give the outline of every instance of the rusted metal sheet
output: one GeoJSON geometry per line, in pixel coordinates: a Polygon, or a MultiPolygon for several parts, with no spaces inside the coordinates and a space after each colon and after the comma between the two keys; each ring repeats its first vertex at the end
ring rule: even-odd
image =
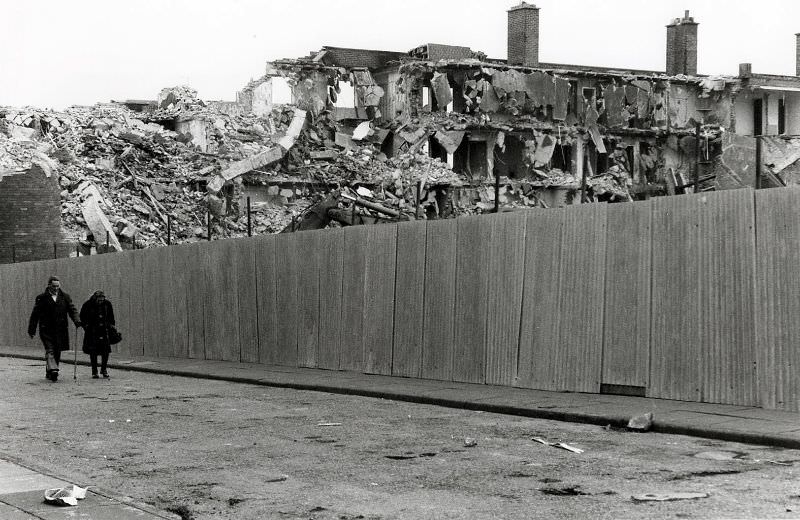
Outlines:
{"type": "Polygon", "coordinates": [[[255,263],[255,277],[253,281],[256,287],[256,297],[258,324],[258,362],[263,363],[273,363],[276,358],[277,344],[277,322],[279,311],[277,304],[277,293],[276,247],[277,241],[276,236],[254,237],[255,263]]]}
{"type": "Polygon", "coordinates": [[[700,341],[701,399],[706,402],[752,406],[757,405],[757,383],[754,310],[755,245],[754,226],[754,192],[749,189],[711,193],[700,197],[699,222],[701,251],[700,282],[701,337],[700,341]]]}
{"type": "Polygon", "coordinates": [[[552,209],[550,210],[533,210],[528,213],[526,224],[525,257],[525,266],[521,320],[517,386],[546,390],[556,390],[556,365],[554,364],[559,346],[560,315],[559,310],[559,291],[562,236],[565,209],[552,209]]]}
{"type": "MultiPolygon", "coordinates": [[[[255,260],[255,249],[257,242],[251,238],[242,238],[233,241],[233,255],[236,263],[237,277],[237,286],[239,334],[240,358],[242,362],[259,363],[259,343],[257,290],[255,260]]],[[[181,275],[176,272],[177,277],[181,275]]]]}
{"type": "Polygon", "coordinates": [[[568,207],[565,212],[562,240],[559,313],[561,313],[558,349],[555,360],[557,389],[582,392],[600,392],[603,333],[603,316],[605,280],[606,228],[606,204],[586,204],[568,207]]]}
{"type": "Polygon", "coordinates": [[[452,380],[453,350],[453,332],[455,300],[456,252],[457,222],[446,220],[427,222],[424,310],[422,366],[422,377],[427,379],[452,380]]]}
{"type": "Polygon", "coordinates": [[[343,266],[341,319],[342,323],[341,336],[340,370],[363,371],[363,355],[364,307],[365,295],[364,274],[366,258],[367,226],[354,226],[344,229],[344,255],[343,266]]]}
{"type": "Polygon", "coordinates": [[[524,273],[525,251],[525,232],[528,213],[521,211],[513,213],[484,217],[490,222],[489,259],[486,337],[486,384],[512,386],[516,381],[524,273]]]}
{"type": "Polygon", "coordinates": [[[394,306],[397,235],[396,224],[381,225],[367,226],[367,237],[364,276],[365,291],[364,296],[363,357],[363,372],[368,373],[386,375],[392,375],[392,353],[394,326],[394,306]]]}
{"type": "Polygon", "coordinates": [[[27,335],[28,322],[33,308],[36,296],[44,291],[49,274],[36,276],[33,265],[41,262],[23,263],[4,266],[3,285],[3,295],[7,303],[3,327],[3,345],[17,347],[23,345],[31,346],[34,350],[44,352],[42,344],[37,335],[32,341],[27,335]],[[9,302],[20,302],[15,305],[9,302]]]}
{"type": "Polygon", "coordinates": [[[296,233],[297,239],[297,257],[293,260],[298,266],[298,308],[297,329],[298,351],[298,365],[304,367],[317,367],[318,360],[320,305],[320,292],[319,288],[320,266],[322,253],[321,244],[321,238],[323,231],[305,231],[296,233]]]}
{"type": "MultiPolygon", "coordinates": [[[[174,270],[171,256],[166,248],[154,248],[143,251],[141,255],[142,263],[142,318],[145,324],[142,339],[144,354],[148,356],[157,357],[162,356],[170,358],[176,338],[176,329],[173,324],[176,317],[173,302],[174,288],[172,284],[172,275],[174,270]]],[[[88,257],[75,266],[85,269],[90,266],[94,258],[88,257]]]]}
{"type": "Polygon", "coordinates": [[[177,255],[180,259],[177,264],[185,267],[185,290],[177,293],[180,297],[186,298],[186,310],[187,320],[186,329],[188,357],[202,359],[205,355],[205,323],[204,319],[206,282],[203,249],[203,244],[178,245],[177,255]]]}
{"type": "Polygon", "coordinates": [[[276,323],[276,343],[272,363],[285,366],[297,366],[297,338],[298,304],[297,282],[298,278],[298,234],[279,234],[276,238],[275,248],[276,260],[276,300],[278,313],[276,323]]]}
{"type": "Polygon", "coordinates": [[[395,303],[392,375],[406,377],[421,377],[422,360],[425,280],[426,223],[421,221],[403,223],[397,224],[397,259],[395,289],[395,303]]]}
{"type": "Polygon", "coordinates": [[[650,326],[651,228],[651,207],[649,201],[623,204],[610,204],[607,209],[606,284],[602,384],[647,387],[648,381],[650,326]]]}
{"type": "Polygon", "coordinates": [[[239,325],[238,318],[232,318],[238,315],[238,298],[233,289],[237,287],[238,278],[232,240],[221,240],[208,243],[203,249],[205,253],[205,276],[206,280],[204,310],[206,359],[230,361],[240,361],[239,336],[239,325]]]}
{"type": "Polygon", "coordinates": [[[15,280],[17,279],[19,270],[16,264],[0,265],[0,298],[5,302],[13,302],[13,305],[6,305],[5,312],[0,313],[0,346],[10,346],[15,345],[33,348],[38,348],[40,341],[28,339],[20,329],[27,331],[28,321],[37,293],[33,284],[27,284],[24,289],[15,291],[15,280]]]}
{"type": "Polygon", "coordinates": [[[486,334],[488,286],[489,240],[491,231],[490,220],[484,217],[461,217],[455,221],[457,229],[457,246],[453,359],[453,381],[485,383],[486,334]]]}
{"type": "Polygon", "coordinates": [[[321,234],[320,247],[322,254],[320,260],[319,283],[320,300],[319,339],[318,367],[337,370],[339,366],[341,330],[343,260],[344,254],[344,229],[331,229],[321,234]]]}
{"type": "MultiPolygon", "coordinates": [[[[144,349],[142,341],[145,326],[143,308],[143,265],[145,254],[144,249],[122,253],[121,261],[125,264],[123,272],[129,273],[126,282],[123,287],[127,289],[128,307],[130,314],[127,329],[128,333],[124,338],[126,352],[132,355],[144,355],[144,349]]],[[[198,282],[196,296],[204,302],[206,290],[203,262],[201,256],[199,270],[203,274],[198,282]]],[[[205,342],[198,344],[199,350],[197,354],[197,358],[204,358],[205,342]]],[[[200,315],[200,323],[205,322],[200,315]]],[[[74,264],[70,262],[65,265],[74,264]]],[[[78,265],[76,260],[74,265],[78,265]]]]}
{"type": "Polygon", "coordinates": [[[657,198],[652,200],[653,259],[651,323],[651,352],[649,397],[693,401],[700,401],[701,374],[700,365],[700,271],[699,216],[701,195],[657,198]]]}
{"type": "Polygon", "coordinates": [[[798,372],[800,361],[800,278],[800,188],[781,188],[757,191],[755,195],[757,221],[756,244],[757,270],[756,337],[758,354],[758,381],[761,405],[765,407],[800,412],[800,379],[798,372]]]}

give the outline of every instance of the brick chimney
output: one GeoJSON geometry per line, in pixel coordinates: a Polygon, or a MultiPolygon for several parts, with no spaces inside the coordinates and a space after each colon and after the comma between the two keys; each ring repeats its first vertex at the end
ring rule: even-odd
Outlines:
{"type": "Polygon", "coordinates": [[[677,18],[667,26],[666,71],[668,75],[676,75],[680,74],[691,75],[697,75],[697,24],[686,9],[683,19],[677,18]]]}
{"type": "Polygon", "coordinates": [[[539,8],[534,5],[522,2],[508,10],[508,64],[535,67],[539,66],[539,8]]]}
{"type": "Polygon", "coordinates": [[[796,33],[796,75],[800,77],[800,33],[796,33]]]}

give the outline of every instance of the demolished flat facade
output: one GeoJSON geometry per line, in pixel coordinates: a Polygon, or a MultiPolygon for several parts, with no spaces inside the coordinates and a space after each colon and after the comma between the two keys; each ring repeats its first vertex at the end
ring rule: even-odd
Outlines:
{"type": "Polygon", "coordinates": [[[668,25],[666,71],[625,70],[539,62],[538,50],[539,8],[524,2],[508,10],[508,59],[496,60],[463,46],[425,44],[406,53],[327,47],[305,58],[273,61],[256,88],[268,93],[274,81],[287,81],[292,90],[293,102],[316,117],[332,117],[337,123],[336,144],[348,148],[353,130],[369,120],[373,132],[389,132],[381,139],[380,150],[389,157],[419,147],[450,165],[461,180],[449,189],[453,206],[493,208],[491,186],[500,176],[502,204],[522,201],[527,205],[561,205],[585,201],[622,201],[688,192],[756,186],[756,135],[762,142],[762,187],[797,183],[800,141],[790,136],[800,134],[800,77],[753,74],[749,65],[743,63],[737,76],[703,76],[697,74],[697,24],[688,12],[668,25]],[[339,100],[344,82],[350,83],[355,98],[351,108],[339,100]]]}

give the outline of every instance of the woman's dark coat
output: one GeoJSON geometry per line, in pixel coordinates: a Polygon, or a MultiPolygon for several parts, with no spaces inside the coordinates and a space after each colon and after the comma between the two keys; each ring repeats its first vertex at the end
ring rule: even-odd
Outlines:
{"type": "Polygon", "coordinates": [[[106,300],[99,302],[92,297],[83,304],[80,313],[80,320],[84,327],[83,352],[90,355],[100,355],[110,353],[111,349],[108,337],[108,325],[115,326],[115,321],[113,307],[110,301],[106,300]]]}
{"type": "Polygon", "coordinates": [[[76,309],[69,295],[59,290],[55,302],[48,291],[37,296],[33,310],[29,320],[28,332],[32,337],[36,332],[38,324],[39,334],[43,344],[53,350],[64,351],[69,349],[68,317],[72,319],[76,326],[79,322],[76,309]]]}

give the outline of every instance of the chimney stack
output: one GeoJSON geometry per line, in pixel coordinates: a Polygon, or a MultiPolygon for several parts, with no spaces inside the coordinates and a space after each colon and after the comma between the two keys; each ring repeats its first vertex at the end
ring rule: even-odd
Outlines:
{"type": "Polygon", "coordinates": [[[800,33],[796,33],[796,75],[800,77],[800,33]]]}
{"type": "Polygon", "coordinates": [[[507,60],[509,65],[519,65],[531,67],[537,67],[539,63],[539,8],[534,5],[522,2],[508,10],[508,55],[507,60]]]}
{"type": "Polygon", "coordinates": [[[677,18],[667,27],[666,71],[668,75],[697,75],[697,24],[690,15],[689,10],[686,10],[683,19],[677,18]]]}
{"type": "Polygon", "coordinates": [[[739,77],[742,78],[750,78],[752,75],[752,64],[750,63],[740,63],[739,66],[739,77]]]}

